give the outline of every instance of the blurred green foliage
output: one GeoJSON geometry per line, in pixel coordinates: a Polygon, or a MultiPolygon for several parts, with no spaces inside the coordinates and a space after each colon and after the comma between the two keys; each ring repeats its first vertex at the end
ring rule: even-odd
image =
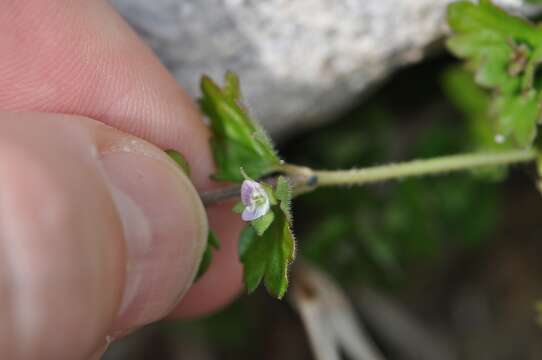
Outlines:
{"type": "Polygon", "coordinates": [[[492,111],[497,121],[498,134],[502,137],[512,137],[516,144],[522,147],[529,147],[536,137],[537,123],[541,114],[539,103],[542,98],[542,86],[539,70],[542,59],[542,29],[520,17],[512,16],[493,4],[491,0],[480,0],[476,3],[468,1],[457,1],[449,5],[447,13],[448,24],[452,30],[452,34],[447,40],[448,49],[457,56],[465,60],[469,68],[475,72],[478,85],[492,90],[492,111]]]}
{"type": "MultiPolygon", "coordinates": [[[[490,114],[491,98],[490,93],[476,84],[473,75],[461,66],[452,66],[444,71],[441,81],[444,92],[449,100],[462,114],[465,120],[465,125],[466,147],[471,151],[505,150],[513,148],[515,146],[510,139],[498,136],[496,130],[495,118],[490,114]]],[[[507,167],[493,167],[474,170],[474,174],[490,179],[497,180],[502,180],[507,173],[507,167]]]]}

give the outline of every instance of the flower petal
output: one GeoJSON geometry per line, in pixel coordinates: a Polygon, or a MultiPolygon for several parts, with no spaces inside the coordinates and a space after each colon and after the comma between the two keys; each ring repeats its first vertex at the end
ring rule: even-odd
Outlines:
{"type": "Polygon", "coordinates": [[[241,215],[242,220],[245,221],[251,221],[256,219],[259,217],[258,208],[254,207],[246,207],[243,211],[241,215]]]}
{"type": "Polygon", "coordinates": [[[244,209],[241,215],[242,220],[245,221],[250,221],[255,220],[265,215],[269,210],[270,206],[269,202],[269,200],[259,206],[249,206],[244,209]]]}
{"type": "Polygon", "coordinates": [[[251,196],[254,191],[258,191],[261,187],[256,181],[250,180],[244,180],[241,187],[241,199],[244,205],[249,206],[251,205],[251,196]]]}

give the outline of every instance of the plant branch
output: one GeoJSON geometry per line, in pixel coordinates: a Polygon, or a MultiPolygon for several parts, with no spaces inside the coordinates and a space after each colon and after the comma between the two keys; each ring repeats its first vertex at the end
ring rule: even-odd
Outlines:
{"type": "Polygon", "coordinates": [[[229,199],[235,198],[240,196],[240,190],[241,186],[239,185],[232,186],[214,190],[203,192],[200,195],[201,200],[205,206],[209,206],[229,199]]]}
{"type": "Polygon", "coordinates": [[[503,165],[533,161],[536,157],[536,152],[533,150],[514,150],[510,151],[479,153],[463,154],[439,157],[423,160],[415,160],[402,163],[392,164],[359,169],[331,171],[323,170],[316,170],[312,172],[316,179],[315,187],[327,186],[350,185],[359,185],[417,176],[433,175],[455,171],[460,171],[490,166],[503,165]]]}
{"type": "MultiPolygon", "coordinates": [[[[418,176],[433,175],[456,171],[461,171],[490,166],[505,165],[533,161],[537,155],[533,149],[526,150],[515,150],[495,152],[462,154],[425,159],[358,169],[333,171],[329,170],[314,170],[306,167],[289,164],[284,164],[277,168],[277,171],[288,176],[295,194],[299,194],[310,191],[322,186],[359,185],[418,176]]],[[[202,193],[201,198],[205,206],[240,196],[240,185],[234,186],[202,193]]],[[[269,178],[265,180],[274,180],[269,178]]]]}

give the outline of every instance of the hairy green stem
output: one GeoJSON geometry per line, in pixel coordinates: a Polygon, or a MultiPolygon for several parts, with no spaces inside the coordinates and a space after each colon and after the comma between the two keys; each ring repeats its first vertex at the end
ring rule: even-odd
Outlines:
{"type": "Polygon", "coordinates": [[[392,164],[359,169],[332,171],[314,171],[313,173],[316,178],[316,186],[358,185],[416,176],[431,175],[455,171],[467,170],[477,168],[490,166],[503,165],[532,161],[536,158],[536,152],[533,150],[514,150],[510,151],[464,154],[448,156],[438,157],[425,160],[416,160],[402,163],[392,164]]]}
{"type": "MultiPolygon", "coordinates": [[[[462,154],[432,158],[423,160],[416,160],[400,163],[377,166],[359,169],[345,170],[315,170],[305,167],[286,163],[278,167],[277,171],[287,175],[294,189],[294,194],[300,194],[324,186],[361,185],[409,177],[440,174],[449,172],[466,170],[490,166],[515,164],[534,160],[537,155],[533,149],[526,150],[515,150],[495,152],[462,154]]],[[[205,206],[239,196],[240,186],[234,186],[200,194],[205,206]]]]}

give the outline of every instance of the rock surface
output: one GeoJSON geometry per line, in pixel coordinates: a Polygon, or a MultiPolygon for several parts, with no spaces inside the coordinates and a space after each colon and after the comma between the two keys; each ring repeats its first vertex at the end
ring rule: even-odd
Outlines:
{"type": "MultiPolygon", "coordinates": [[[[227,69],[235,70],[241,77],[244,95],[253,112],[275,136],[294,131],[333,117],[366,90],[399,67],[420,60],[428,46],[445,33],[444,13],[449,0],[152,0],[111,0],[113,4],[155,51],[181,84],[195,97],[198,93],[198,79],[203,72],[219,79],[227,69]]],[[[500,4],[516,10],[529,11],[520,0],[500,0],[500,4]]]]}

